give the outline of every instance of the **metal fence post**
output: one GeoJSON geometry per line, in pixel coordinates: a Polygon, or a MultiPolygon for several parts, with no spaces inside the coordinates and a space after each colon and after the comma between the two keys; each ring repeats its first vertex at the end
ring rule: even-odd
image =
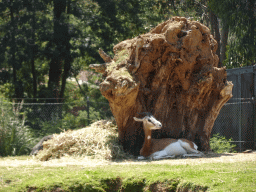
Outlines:
{"type": "Polygon", "coordinates": [[[255,74],[256,70],[255,69],[255,64],[253,67],[253,90],[252,95],[253,93],[252,98],[253,109],[252,107],[253,113],[252,121],[253,141],[253,150],[255,150],[256,140],[256,131],[255,124],[256,126],[255,122],[256,118],[255,120],[255,93],[256,81],[255,74]]]}
{"type": "Polygon", "coordinates": [[[255,132],[256,134],[255,127],[255,97],[253,94],[252,101],[252,129],[253,139],[252,143],[253,141],[252,148],[254,151],[255,149],[255,144],[256,146],[255,140],[256,142],[256,137],[255,132]]]}
{"type": "Polygon", "coordinates": [[[89,102],[89,96],[87,96],[87,115],[88,121],[87,119],[88,125],[90,124],[90,120],[89,109],[89,104],[90,100],[89,102]]]}
{"type": "MultiPolygon", "coordinates": [[[[241,140],[242,142],[241,133],[241,127],[242,129],[241,124],[242,123],[241,120],[242,111],[241,106],[242,108],[241,104],[242,104],[241,100],[239,101],[238,118],[238,130],[239,128],[238,132],[239,142],[240,140],[239,144],[239,148],[241,153],[241,140]]],[[[242,85],[241,80],[241,73],[239,73],[237,77],[238,77],[238,98],[242,99],[240,98],[242,97],[241,90],[242,86],[240,85],[242,85]]]]}

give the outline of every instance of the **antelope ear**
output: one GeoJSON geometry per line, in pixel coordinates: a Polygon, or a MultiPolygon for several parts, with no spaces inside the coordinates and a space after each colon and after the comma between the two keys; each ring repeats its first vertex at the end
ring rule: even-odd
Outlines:
{"type": "Polygon", "coordinates": [[[132,118],[136,121],[143,121],[143,119],[138,118],[134,117],[132,118]]]}

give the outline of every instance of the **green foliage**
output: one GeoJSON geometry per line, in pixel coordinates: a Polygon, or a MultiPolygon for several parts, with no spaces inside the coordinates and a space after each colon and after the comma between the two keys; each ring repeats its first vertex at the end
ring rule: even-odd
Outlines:
{"type": "Polygon", "coordinates": [[[36,136],[39,137],[55,133],[59,133],[63,130],[75,129],[84,127],[97,120],[102,119],[107,119],[113,117],[107,100],[101,95],[99,88],[95,83],[99,82],[100,76],[94,73],[90,73],[87,77],[89,79],[89,83],[80,85],[81,90],[76,82],[72,80],[67,82],[65,93],[65,96],[63,104],[59,103],[56,103],[56,100],[52,101],[52,99],[38,99],[34,100],[30,99],[24,99],[26,104],[23,109],[26,113],[26,125],[29,125],[34,131],[36,136]],[[88,120],[87,106],[89,102],[89,118],[88,120]],[[87,95],[90,98],[87,101],[87,95]]]}
{"type": "MultiPolygon", "coordinates": [[[[47,120],[43,118],[42,119],[42,115],[33,113],[33,111],[31,111],[31,115],[29,117],[29,121],[31,125],[36,133],[37,136],[43,136],[55,133],[59,133],[63,131],[64,130],[71,130],[85,127],[94,122],[101,119],[110,118],[112,115],[110,111],[109,106],[104,103],[98,106],[90,101],[89,115],[89,119],[88,120],[87,104],[86,102],[80,101],[81,102],[76,101],[75,103],[67,103],[63,104],[62,111],[62,117],[58,116],[52,116],[47,120]],[[106,105],[106,109],[109,110],[110,115],[107,115],[107,114],[105,110],[101,105],[106,105]],[[73,106],[75,110],[78,107],[83,107],[78,111],[74,111],[72,114],[73,108],[73,106]],[[74,114],[76,113],[77,115],[74,114]]],[[[42,112],[43,113],[47,113],[47,108],[44,112],[44,108],[42,112]]],[[[40,106],[35,105],[34,108],[39,108],[40,106]]],[[[34,110],[34,113],[35,112],[41,109],[36,109],[38,110],[34,110]]],[[[49,114],[52,111],[48,111],[49,114]]]]}
{"type": "MultiPolygon", "coordinates": [[[[62,129],[64,130],[75,129],[79,127],[77,121],[76,117],[72,114],[71,113],[67,113],[64,117],[62,121],[62,129]]],[[[84,118],[86,118],[85,116],[84,118]]]]}
{"type": "Polygon", "coordinates": [[[46,121],[41,121],[41,125],[42,123],[40,130],[40,134],[41,136],[45,136],[50,134],[59,133],[62,131],[62,120],[58,118],[54,119],[56,120],[46,121]]]}
{"type": "MultiPolygon", "coordinates": [[[[77,75],[80,70],[92,63],[98,63],[103,62],[98,53],[98,48],[100,47],[109,54],[113,55],[112,49],[114,45],[123,40],[137,36],[148,31],[159,23],[175,15],[188,16],[195,16],[196,13],[193,1],[188,0],[182,3],[178,1],[169,2],[165,0],[158,0],[140,1],[136,0],[128,1],[121,0],[111,1],[86,1],[78,0],[61,2],[60,6],[66,6],[66,10],[60,11],[61,16],[57,17],[58,9],[54,9],[55,4],[50,1],[45,1],[35,0],[33,4],[30,4],[25,1],[14,1],[11,3],[4,1],[0,1],[0,60],[1,58],[0,68],[14,69],[9,71],[8,77],[1,78],[4,83],[11,83],[13,88],[5,95],[9,98],[14,97],[21,97],[30,98],[34,97],[45,98],[52,96],[53,90],[50,91],[54,76],[58,76],[59,79],[77,75]],[[53,68],[61,65],[61,69],[57,70],[53,68]],[[57,75],[58,71],[62,71],[59,76],[57,75]],[[55,70],[56,74],[49,74],[55,70]],[[52,64],[55,60],[56,58],[56,64],[52,64]]],[[[53,81],[58,88],[62,83],[53,81]]]]}
{"type": "Polygon", "coordinates": [[[0,93],[1,97],[7,98],[11,98],[13,96],[14,92],[14,88],[13,84],[6,82],[8,83],[2,84],[0,86],[0,93]]]}
{"type": "Polygon", "coordinates": [[[61,5],[67,5],[66,12],[62,12],[61,17],[56,19],[54,13],[59,10],[54,8],[55,5],[49,1],[42,1],[36,0],[31,4],[24,1],[14,1],[10,3],[3,1],[0,2],[0,52],[1,63],[0,64],[0,70],[4,67],[8,69],[12,68],[9,78],[1,76],[0,80],[8,81],[12,83],[15,91],[7,97],[14,97],[19,98],[24,96],[29,98],[34,97],[49,97],[53,90],[46,91],[49,87],[45,85],[49,79],[45,78],[53,70],[49,70],[51,62],[54,57],[59,55],[63,62],[61,67],[67,72],[64,79],[80,68],[72,67],[73,61],[79,59],[83,59],[82,65],[87,65],[91,63],[93,59],[89,49],[91,46],[91,37],[89,37],[92,32],[87,22],[96,14],[95,3],[91,1],[85,1],[77,0],[75,1],[61,2],[61,5]],[[37,83],[37,92],[35,96],[33,88],[36,86],[32,83],[37,83]],[[57,37],[61,40],[56,41],[57,37]],[[68,37],[63,38],[63,35],[68,37]]]}
{"type": "MultiPolygon", "coordinates": [[[[87,111],[79,111],[79,114],[76,119],[77,119],[78,125],[78,127],[84,127],[88,122],[88,115],[87,111]]],[[[89,125],[90,123],[90,122],[99,120],[101,119],[100,117],[100,113],[93,108],[90,108],[89,113],[89,125]]]]}
{"type": "Polygon", "coordinates": [[[219,153],[226,153],[237,152],[233,149],[237,146],[236,145],[230,143],[233,141],[232,138],[228,140],[223,136],[220,136],[218,132],[217,134],[214,134],[212,138],[210,140],[210,147],[214,152],[219,153]]]}
{"type": "MultiPolygon", "coordinates": [[[[1,84],[7,84],[0,88],[7,98],[18,97],[32,98],[34,97],[45,98],[53,96],[53,90],[49,90],[54,77],[58,76],[59,81],[55,80],[55,84],[59,90],[61,85],[60,80],[77,75],[80,70],[92,63],[99,63],[103,62],[98,53],[98,48],[101,47],[104,51],[113,56],[113,46],[121,41],[134,37],[147,32],[161,22],[175,16],[195,17],[193,19],[202,21],[205,14],[204,7],[209,8],[217,14],[219,18],[226,20],[230,27],[229,44],[225,65],[229,68],[253,64],[255,60],[255,14],[248,4],[255,4],[255,0],[244,1],[236,0],[212,0],[208,1],[202,0],[169,1],[163,0],[133,0],[129,1],[119,0],[111,1],[91,0],[85,1],[81,0],[63,1],[60,4],[66,8],[59,12],[62,15],[57,17],[58,9],[54,9],[55,3],[48,1],[35,0],[33,4],[27,3],[27,1],[0,1],[0,80],[1,84]],[[51,74],[50,66],[54,67],[58,66],[60,70],[55,70],[61,75],[51,74]],[[7,92],[4,92],[5,88],[9,88],[7,92]],[[57,65],[53,64],[56,58],[57,65]],[[8,69],[3,71],[4,68],[8,69]]],[[[61,89],[65,89],[64,85],[61,89]]]]}
{"type": "Polygon", "coordinates": [[[24,125],[25,119],[25,115],[21,113],[20,112],[20,111],[22,107],[22,103],[18,105],[12,105],[12,103],[2,100],[0,102],[0,156],[11,156],[28,154],[30,151],[31,146],[34,144],[33,140],[32,133],[28,127],[24,125]]]}
{"type": "Polygon", "coordinates": [[[252,7],[255,5],[255,0],[242,1],[238,0],[209,0],[209,7],[217,14],[220,19],[224,20],[228,24],[230,33],[229,34],[228,44],[228,48],[226,52],[227,59],[224,61],[224,65],[228,68],[241,67],[255,64],[256,50],[256,42],[255,38],[256,26],[256,17],[252,7]]]}
{"type": "MultiPolygon", "coordinates": [[[[34,123],[36,123],[38,127],[39,125],[40,127],[40,131],[34,130],[36,131],[38,136],[43,136],[55,133],[59,133],[63,131],[64,130],[71,130],[75,129],[82,128],[97,120],[101,119],[100,114],[99,112],[94,109],[95,108],[90,107],[89,122],[88,119],[87,111],[78,111],[78,115],[76,116],[69,112],[65,111],[63,113],[63,118],[53,118],[52,117],[50,121],[44,121],[41,119],[36,119],[34,123]]],[[[65,104],[68,105],[70,104],[65,104]]]]}
{"type": "Polygon", "coordinates": [[[100,117],[100,113],[96,111],[95,110],[94,108],[90,108],[89,112],[90,112],[89,116],[90,118],[88,122],[88,114],[86,110],[84,111],[80,111],[78,112],[78,116],[74,116],[73,114],[69,113],[66,114],[62,120],[62,129],[69,130],[69,129],[73,129],[82,128],[90,124],[90,123],[101,119],[100,117]]]}
{"type": "MultiPolygon", "coordinates": [[[[96,74],[89,71],[87,76],[88,80],[88,83],[83,83],[80,87],[74,82],[67,82],[67,86],[65,94],[65,99],[66,103],[73,103],[75,107],[76,106],[82,106],[87,107],[88,101],[89,99],[90,112],[89,110],[90,122],[92,122],[98,119],[104,119],[112,117],[112,113],[108,104],[108,100],[102,95],[99,89],[99,86],[95,84],[100,81],[101,75],[96,74]]],[[[86,117],[86,119],[88,115],[87,112],[83,112],[86,117]]],[[[72,108],[70,105],[70,109],[72,108]]],[[[87,124],[84,125],[88,125],[88,122],[87,124]]]]}

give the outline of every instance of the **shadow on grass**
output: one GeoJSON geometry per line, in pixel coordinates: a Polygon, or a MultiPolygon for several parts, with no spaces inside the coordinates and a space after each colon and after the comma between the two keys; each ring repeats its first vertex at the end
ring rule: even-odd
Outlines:
{"type": "Polygon", "coordinates": [[[167,158],[155,160],[148,158],[142,160],[138,160],[137,157],[131,156],[129,158],[121,159],[115,159],[110,161],[113,163],[137,163],[141,162],[143,163],[150,162],[154,162],[154,161],[158,162],[168,160],[172,161],[178,164],[178,161],[180,161],[182,165],[184,159],[185,160],[189,160],[194,161],[192,160],[198,159],[205,160],[205,162],[206,164],[209,159],[209,164],[210,162],[211,164],[210,159],[216,159],[224,156],[225,157],[230,157],[235,156],[239,153],[220,153],[208,152],[204,152],[204,156],[200,157],[184,157],[180,155],[177,156],[173,158],[167,158]]]}
{"type": "Polygon", "coordinates": [[[208,187],[206,186],[197,185],[193,183],[188,182],[184,183],[181,183],[179,179],[167,179],[163,181],[157,181],[150,183],[146,183],[146,179],[141,178],[141,179],[130,178],[128,179],[122,179],[119,177],[115,178],[102,179],[100,180],[98,186],[95,186],[91,184],[76,184],[65,189],[64,189],[59,186],[50,186],[47,188],[43,188],[29,187],[28,186],[26,191],[30,192],[39,191],[64,192],[68,191],[81,192],[123,192],[130,191],[143,192],[147,191],[156,192],[162,191],[160,192],[175,191],[203,191],[201,192],[207,191],[208,187]]]}

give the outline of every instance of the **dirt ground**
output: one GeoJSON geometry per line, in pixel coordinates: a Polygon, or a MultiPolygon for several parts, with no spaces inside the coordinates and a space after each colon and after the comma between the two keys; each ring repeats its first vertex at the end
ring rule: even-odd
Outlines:
{"type": "Polygon", "coordinates": [[[209,153],[204,156],[206,157],[198,158],[184,158],[166,159],[154,161],[147,160],[141,161],[135,160],[135,159],[119,161],[109,161],[101,159],[96,159],[77,157],[78,158],[70,157],[63,157],[59,159],[54,159],[47,161],[40,161],[34,157],[29,157],[26,159],[17,158],[13,157],[5,158],[0,158],[0,166],[8,167],[25,166],[34,166],[36,165],[50,167],[56,166],[60,167],[67,166],[77,165],[85,167],[93,167],[101,165],[111,165],[134,164],[159,164],[182,165],[195,165],[205,163],[229,163],[247,161],[256,161],[256,151],[249,153],[233,153],[219,154],[209,153]]]}

